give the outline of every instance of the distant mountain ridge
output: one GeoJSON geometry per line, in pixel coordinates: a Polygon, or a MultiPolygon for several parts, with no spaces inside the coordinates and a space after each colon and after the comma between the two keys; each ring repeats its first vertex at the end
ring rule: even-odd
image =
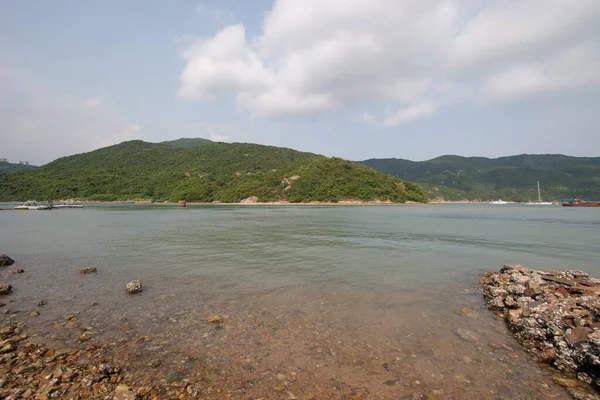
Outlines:
{"type": "Polygon", "coordinates": [[[350,161],[277,147],[242,143],[206,143],[202,140],[184,139],[163,143],[151,143],[135,140],[89,152],[61,158],[34,170],[11,173],[0,173],[0,201],[79,199],[102,201],[123,200],[136,200],[208,202],[239,202],[243,200],[262,202],[285,201],[296,203],[309,202],[336,202],[348,200],[404,202],[408,201],[425,202],[427,198],[419,186],[350,161]]]}
{"type": "Polygon", "coordinates": [[[0,161],[0,173],[3,172],[10,172],[21,171],[30,169],[34,168],[38,168],[36,166],[27,164],[9,163],[11,162],[0,161]]]}
{"type": "Polygon", "coordinates": [[[537,155],[524,154],[493,159],[482,157],[465,157],[450,155],[445,155],[431,160],[419,162],[401,159],[371,159],[358,162],[385,173],[415,182],[422,186],[432,199],[438,197],[446,200],[475,199],[488,200],[501,198],[505,200],[522,201],[537,200],[536,180],[541,182],[542,196],[545,200],[554,200],[564,197],[577,197],[587,199],[600,199],[600,157],[575,157],[558,154],[547,154],[537,155]]]}

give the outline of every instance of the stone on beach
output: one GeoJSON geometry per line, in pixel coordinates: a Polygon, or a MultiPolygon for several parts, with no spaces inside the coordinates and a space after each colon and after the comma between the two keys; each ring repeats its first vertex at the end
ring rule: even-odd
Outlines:
{"type": "Polygon", "coordinates": [[[127,284],[126,287],[126,292],[130,294],[132,294],[142,292],[142,282],[139,280],[133,280],[127,284]]]}
{"type": "Polygon", "coordinates": [[[9,293],[11,291],[12,287],[11,285],[7,284],[0,284],[0,295],[4,295],[9,293]]]}
{"type": "Polygon", "coordinates": [[[0,267],[9,266],[13,264],[14,262],[14,260],[2,253],[0,253],[0,267]]]}
{"type": "MultiPolygon", "coordinates": [[[[516,338],[539,362],[547,363],[561,371],[577,375],[580,380],[600,388],[600,288],[600,280],[591,277],[585,272],[576,270],[558,271],[545,271],[535,270],[517,265],[506,265],[497,273],[484,273],[480,283],[483,288],[484,297],[489,308],[502,316],[510,327],[516,338]]],[[[573,388],[573,380],[568,380],[569,384],[568,388],[573,388]]]]}
{"type": "Polygon", "coordinates": [[[77,271],[82,274],[85,274],[97,272],[97,268],[95,267],[84,267],[86,268],[81,268],[77,271]]]}

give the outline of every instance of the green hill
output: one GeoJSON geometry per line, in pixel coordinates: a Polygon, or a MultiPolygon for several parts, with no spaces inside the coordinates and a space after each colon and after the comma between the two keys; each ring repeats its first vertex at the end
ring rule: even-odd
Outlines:
{"type": "Polygon", "coordinates": [[[0,173],[5,172],[11,172],[27,170],[29,169],[36,168],[36,166],[31,165],[17,164],[8,162],[0,161],[0,173]]]}
{"type": "Polygon", "coordinates": [[[464,157],[447,155],[426,161],[418,162],[400,159],[372,159],[359,162],[382,172],[415,182],[422,186],[431,198],[441,197],[447,200],[474,199],[488,200],[501,198],[505,200],[522,201],[537,200],[536,181],[540,181],[543,200],[554,200],[564,197],[577,197],[585,199],[600,199],[600,158],[573,157],[562,155],[521,155],[491,159],[480,157],[464,157]]]}
{"type": "Polygon", "coordinates": [[[374,200],[400,202],[411,201],[427,201],[424,192],[415,185],[352,162],[283,148],[241,143],[214,143],[188,148],[161,143],[157,144],[140,141],[130,141],[87,153],[62,158],[33,170],[8,174],[0,172],[0,201],[20,201],[28,199],[53,200],[73,198],[102,201],[136,199],[176,201],[182,199],[192,202],[237,202],[255,196],[259,202],[286,200],[294,202],[357,200],[374,200]]]}
{"type": "Polygon", "coordinates": [[[182,138],[174,140],[161,142],[160,144],[163,144],[175,147],[186,148],[191,148],[198,147],[213,143],[212,141],[207,139],[201,138],[182,138]]]}

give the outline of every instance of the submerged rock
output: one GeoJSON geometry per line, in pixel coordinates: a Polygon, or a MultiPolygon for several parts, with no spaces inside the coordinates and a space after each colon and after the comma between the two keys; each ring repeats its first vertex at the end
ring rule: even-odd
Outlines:
{"type": "Polygon", "coordinates": [[[2,253],[0,253],[0,267],[9,266],[13,264],[14,262],[14,260],[2,253]]]}
{"type": "Polygon", "coordinates": [[[479,338],[475,333],[469,330],[461,328],[456,329],[456,334],[462,339],[468,342],[476,342],[480,339],[479,338]]]}
{"type": "Polygon", "coordinates": [[[14,275],[21,274],[25,272],[23,269],[15,269],[17,270],[12,270],[8,272],[8,275],[14,275]]]}
{"type": "MultiPolygon", "coordinates": [[[[489,308],[503,317],[522,346],[540,362],[547,363],[561,371],[573,374],[578,373],[578,377],[582,382],[590,383],[599,391],[600,384],[600,280],[591,277],[586,273],[578,270],[556,271],[542,271],[526,268],[519,265],[506,265],[497,273],[484,273],[480,283],[483,288],[484,297],[489,308]]],[[[560,384],[569,388],[573,387],[573,380],[564,379],[560,384]],[[563,384],[568,381],[569,385],[563,384]]]]}
{"type": "Polygon", "coordinates": [[[139,280],[133,280],[126,285],[126,291],[127,293],[132,294],[142,292],[142,282],[139,280]]]}
{"type": "Polygon", "coordinates": [[[84,267],[86,268],[81,268],[77,271],[82,274],[85,274],[97,272],[97,268],[95,267],[84,267]]]}
{"type": "Polygon", "coordinates": [[[0,295],[4,295],[9,293],[11,291],[12,287],[11,285],[7,284],[0,284],[0,295]]]}

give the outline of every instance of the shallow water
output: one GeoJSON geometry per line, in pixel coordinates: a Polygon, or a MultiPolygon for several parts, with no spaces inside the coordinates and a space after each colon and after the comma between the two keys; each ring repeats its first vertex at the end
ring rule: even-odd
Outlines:
{"type": "Polygon", "coordinates": [[[499,269],[504,263],[518,263],[540,269],[582,269],[599,276],[600,210],[563,208],[556,206],[485,205],[296,207],[288,206],[189,206],[185,209],[164,205],[102,205],[82,209],[28,212],[0,211],[0,252],[9,254],[26,273],[8,277],[4,268],[0,275],[14,287],[14,293],[1,299],[27,323],[29,331],[41,340],[63,347],[77,347],[78,328],[51,328],[67,314],[76,315],[82,327],[93,326],[93,342],[116,342],[129,361],[148,373],[178,380],[190,375],[203,377],[208,397],[230,393],[233,397],[304,398],[312,393],[318,398],[398,398],[412,394],[437,398],[492,399],[569,398],[519,347],[501,322],[485,309],[477,285],[480,272],[499,269]],[[145,292],[131,297],[124,293],[124,286],[130,279],[142,279],[145,292]],[[479,338],[469,343],[456,335],[457,328],[472,330],[479,338]],[[76,269],[91,265],[99,267],[96,274],[80,275],[76,269]],[[215,326],[206,320],[216,313],[225,321],[215,326]],[[475,316],[461,315],[462,306],[475,310],[475,316]],[[157,369],[146,365],[155,359],[163,362],[157,369]],[[28,316],[31,310],[40,310],[39,317],[28,316]],[[47,306],[36,306],[41,299],[49,300],[47,306]],[[141,336],[150,336],[150,341],[134,341],[141,336]]]}

